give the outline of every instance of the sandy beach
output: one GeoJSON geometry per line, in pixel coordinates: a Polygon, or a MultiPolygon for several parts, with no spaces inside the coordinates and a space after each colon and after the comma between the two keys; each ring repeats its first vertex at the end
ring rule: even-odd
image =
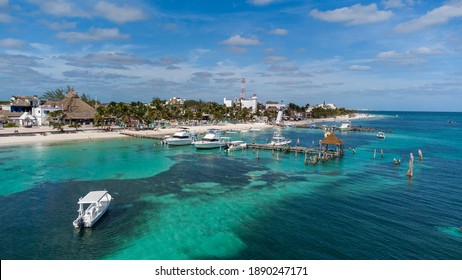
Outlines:
{"type": "MultiPolygon", "coordinates": [[[[102,131],[91,126],[87,127],[83,127],[77,131],[75,129],[65,128],[65,133],[60,133],[47,126],[42,127],[24,128],[25,127],[13,128],[4,128],[0,129],[0,146],[32,145],[39,143],[46,143],[72,141],[90,141],[98,139],[105,139],[129,137],[121,133],[126,132],[132,134],[155,136],[161,136],[172,135],[181,128],[186,126],[173,126],[168,128],[164,128],[152,130],[123,130],[113,127],[113,131],[102,131]]],[[[222,130],[232,130],[271,129],[277,127],[272,125],[263,123],[243,123],[235,124],[225,123],[227,124],[209,125],[187,126],[190,130],[199,134],[207,132],[211,128],[222,130]]],[[[285,121],[284,124],[291,125],[299,125],[323,122],[344,122],[357,119],[372,118],[374,115],[359,113],[353,117],[343,116],[332,118],[317,119],[298,121],[285,121]]]]}

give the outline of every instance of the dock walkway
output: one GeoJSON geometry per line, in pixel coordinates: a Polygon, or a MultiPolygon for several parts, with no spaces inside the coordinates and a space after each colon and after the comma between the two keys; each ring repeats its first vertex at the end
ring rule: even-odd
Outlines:
{"type": "Polygon", "coordinates": [[[251,143],[253,144],[247,144],[248,149],[249,148],[265,150],[279,151],[286,152],[291,152],[304,154],[315,155],[319,155],[321,154],[330,157],[334,158],[335,157],[339,157],[343,155],[343,151],[324,150],[316,148],[311,148],[299,146],[276,146],[269,144],[257,144],[251,143]]]}

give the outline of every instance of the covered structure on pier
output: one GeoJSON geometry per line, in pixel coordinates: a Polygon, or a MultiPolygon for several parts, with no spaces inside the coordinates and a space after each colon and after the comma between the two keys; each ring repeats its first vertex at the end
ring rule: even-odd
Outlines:
{"type": "Polygon", "coordinates": [[[344,142],[337,137],[334,133],[329,133],[321,142],[321,144],[323,148],[323,150],[328,151],[329,149],[329,145],[334,146],[335,146],[335,152],[343,153],[343,150],[344,142]]]}

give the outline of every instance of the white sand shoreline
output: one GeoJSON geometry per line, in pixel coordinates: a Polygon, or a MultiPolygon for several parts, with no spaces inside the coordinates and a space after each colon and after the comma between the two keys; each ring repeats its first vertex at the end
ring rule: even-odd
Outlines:
{"type": "MultiPolygon", "coordinates": [[[[76,131],[73,129],[66,129],[64,133],[59,133],[47,127],[27,128],[6,128],[0,129],[0,147],[9,146],[31,145],[41,143],[65,142],[74,141],[89,141],[99,139],[112,139],[130,137],[119,132],[127,132],[131,134],[136,134],[142,136],[158,136],[171,135],[180,129],[178,127],[187,127],[192,131],[198,133],[203,133],[212,128],[223,130],[227,130],[232,129],[237,130],[262,129],[272,129],[277,127],[269,124],[259,123],[241,123],[235,124],[225,123],[227,124],[213,125],[183,126],[152,130],[142,130],[138,131],[130,130],[119,130],[114,127],[114,131],[103,131],[92,128],[82,128],[82,130],[76,131]],[[18,135],[14,135],[14,131],[18,131],[18,135]],[[25,133],[29,135],[20,135],[25,133]]],[[[375,115],[356,113],[354,117],[344,116],[333,118],[317,119],[298,121],[287,121],[283,124],[294,125],[298,125],[323,122],[343,122],[358,119],[371,118],[375,115]]]]}

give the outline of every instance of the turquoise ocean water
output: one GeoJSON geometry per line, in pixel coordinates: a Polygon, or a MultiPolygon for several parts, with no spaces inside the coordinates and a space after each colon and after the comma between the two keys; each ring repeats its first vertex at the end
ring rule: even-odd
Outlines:
{"type": "MultiPolygon", "coordinates": [[[[304,156],[286,153],[274,154],[268,151],[260,151],[258,160],[254,151],[226,153],[219,151],[195,151],[194,147],[164,147],[157,140],[139,139],[126,139],[0,147],[0,225],[0,259],[322,259],[462,259],[462,117],[462,113],[376,112],[380,117],[368,120],[356,120],[353,124],[393,131],[383,140],[375,138],[375,133],[357,132],[337,133],[345,143],[346,153],[342,159],[304,166],[304,156]],[[91,229],[73,230],[72,221],[77,217],[77,200],[89,191],[106,189],[115,197],[106,215],[91,229]],[[414,177],[409,179],[406,175],[410,151],[415,154],[414,177]],[[401,165],[393,166],[393,157],[402,159],[401,165]],[[424,160],[418,161],[417,150],[422,149],[424,160]],[[377,158],[373,158],[373,150],[377,148],[377,158]]],[[[294,141],[299,138],[302,146],[309,146],[323,137],[323,130],[289,128],[281,132],[294,141]]],[[[272,130],[232,135],[236,138],[263,143],[272,137],[272,130]]]]}

